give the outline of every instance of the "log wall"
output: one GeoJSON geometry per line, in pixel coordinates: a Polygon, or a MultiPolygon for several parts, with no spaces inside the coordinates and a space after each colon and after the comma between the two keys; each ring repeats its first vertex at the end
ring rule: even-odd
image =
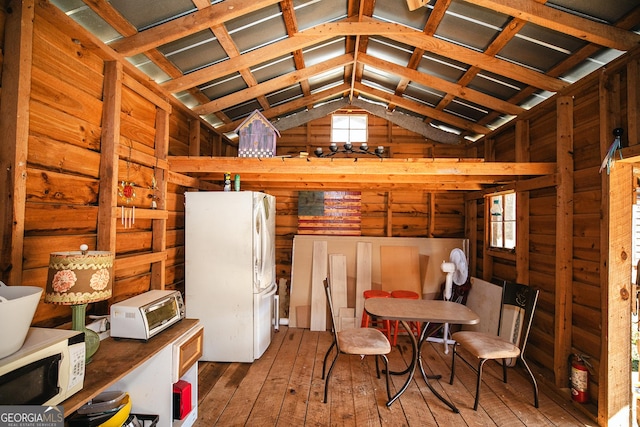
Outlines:
{"type": "MultiPolygon", "coordinates": [[[[14,224],[13,230],[3,232],[2,279],[6,283],[45,287],[50,252],[77,250],[84,242],[92,249],[113,251],[116,255],[113,296],[108,302],[91,305],[90,312],[105,314],[110,304],[150,289],[184,289],[184,192],[201,184],[195,179],[171,173],[167,167],[167,155],[188,155],[192,146],[205,155],[220,155],[225,148],[217,134],[195,116],[150,85],[133,67],[119,64],[113,55],[56,8],[45,2],[16,2],[5,16],[10,29],[21,28],[22,33],[10,32],[6,48],[14,49],[11,60],[3,62],[2,103],[8,112],[2,125],[10,129],[2,133],[10,144],[2,144],[2,161],[8,171],[17,171],[6,180],[15,187],[5,195],[16,204],[3,211],[4,224],[14,224]],[[122,193],[123,183],[132,183],[136,195],[127,199],[122,193]],[[131,217],[135,207],[135,222],[125,223],[123,216],[131,217]],[[25,160],[24,172],[20,172],[21,158],[25,160]]],[[[55,326],[70,320],[70,307],[40,303],[34,318],[34,326],[55,326]]]]}
{"type": "MultiPolygon", "coordinates": [[[[0,278],[7,283],[45,287],[49,252],[77,249],[84,242],[92,249],[111,250],[117,253],[113,302],[152,288],[184,288],[184,192],[221,189],[222,181],[209,183],[167,170],[167,155],[235,156],[237,147],[224,141],[214,130],[158,90],[128,64],[119,64],[115,56],[47,1],[16,1],[0,14],[2,65],[0,167],[8,172],[0,193],[2,200],[12,200],[0,212],[3,227],[0,278]],[[135,182],[136,198],[126,201],[117,194],[121,181],[135,182]],[[122,208],[136,207],[136,222],[129,228],[122,224],[122,208]]],[[[520,224],[524,226],[516,253],[491,252],[486,245],[484,193],[414,189],[347,188],[361,192],[363,236],[432,237],[469,237],[471,244],[471,274],[487,279],[495,277],[525,282],[542,290],[527,356],[544,371],[544,380],[562,390],[568,387],[568,357],[573,351],[589,356],[593,367],[590,410],[602,425],[628,401],[628,394],[611,396],[608,389],[629,390],[629,336],[615,331],[628,327],[629,317],[630,235],[631,168],[619,162],[610,175],[597,172],[602,158],[612,140],[612,128],[625,128],[625,159],[640,155],[638,50],[557,95],[480,141],[464,148],[437,144],[371,115],[369,146],[383,145],[394,158],[483,156],[486,160],[558,162],[557,175],[500,187],[494,190],[517,189],[520,224]]],[[[290,279],[293,237],[297,232],[297,197],[304,184],[264,188],[244,182],[243,189],[264,191],[277,196],[277,277],[290,279]]],[[[295,155],[329,145],[329,117],[283,132],[277,143],[277,155],[295,155]]],[[[35,326],[56,326],[70,318],[70,309],[41,303],[36,313],[35,326]]],[[[95,311],[107,308],[96,304],[95,311]]]]}
{"type": "MultiPolygon", "coordinates": [[[[464,196],[463,192],[401,191],[385,191],[372,188],[350,188],[361,193],[361,232],[362,236],[383,237],[464,237],[464,196]]],[[[380,145],[385,147],[385,156],[396,158],[424,157],[455,158],[465,157],[466,150],[465,146],[451,146],[426,142],[423,136],[399,127],[390,122],[368,114],[368,145],[373,148],[380,145]]],[[[290,280],[293,238],[297,234],[298,212],[298,190],[289,188],[259,188],[248,184],[242,188],[252,190],[265,191],[276,196],[277,209],[277,239],[276,243],[277,271],[278,277],[290,280]]],[[[325,117],[311,121],[304,125],[281,132],[281,137],[277,139],[276,154],[280,156],[299,156],[302,151],[312,156],[316,147],[322,147],[325,153],[329,152],[331,118],[325,117]]],[[[349,190],[347,182],[346,187],[338,189],[327,188],[324,190],[349,190]]],[[[363,111],[352,111],[359,114],[367,114],[363,111]]]]}
{"type": "MultiPolygon", "coordinates": [[[[138,82],[141,78],[132,67],[116,66],[109,52],[96,47],[91,36],[75,37],[83,31],[47,2],[35,2],[33,25],[30,29],[33,61],[24,66],[30,77],[29,104],[25,110],[27,138],[17,144],[27,149],[24,215],[16,220],[24,226],[22,250],[14,250],[23,261],[19,270],[7,265],[4,281],[45,287],[49,252],[75,250],[84,242],[94,249],[115,251],[116,256],[113,298],[106,304],[98,304],[89,311],[105,312],[110,304],[153,288],[184,289],[184,191],[219,190],[223,181],[209,183],[167,171],[165,158],[169,155],[235,156],[236,147],[223,142],[220,136],[183,108],[138,82]],[[134,185],[135,196],[129,199],[122,196],[122,182],[134,185]],[[135,221],[129,225],[122,217],[130,217],[135,206],[135,221]]],[[[372,189],[362,192],[362,234],[368,236],[429,237],[462,237],[464,233],[464,196],[442,192],[379,191],[372,189]]],[[[383,145],[393,157],[463,157],[464,148],[425,144],[424,138],[370,115],[370,146],[383,145]]],[[[290,278],[292,240],[297,231],[297,189],[251,188],[250,184],[242,188],[269,192],[277,196],[277,253],[278,277],[290,278]]],[[[319,145],[328,147],[330,119],[324,118],[284,133],[278,143],[278,155],[296,154],[319,145]]],[[[69,307],[40,304],[33,323],[41,326],[56,325],[69,319],[69,307]]]]}
{"type": "Polygon", "coordinates": [[[517,148],[524,134],[525,153],[530,161],[556,162],[558,171],[556,179],[501,187],[494,190],[515,189],[519,196],[526,195],[526,212],[518,212],[518,227],[526,220],[526,246],[519,245],[513,254],[489,250],[484,227],[485,206],[482,194],[467,195],[468,212],[475,212],[475,218],[467,218],[470,235],[475,243],[475,273],[487,281],[493,277],[526,283],[541,290],[539,303],[527,352],[529,358],[545,371],[543,380],[568,393],[571,354],[583,354],[592,366],[589,391],[591,403],[582,406],[603,425],[612,421],[603,414],[617,413],[628,404],[628,395],[610,396],[606,390],[629,388],[630,320],[631,301],[628,292],[631,270],[631,205],[634,186],[630,164],[618,161],[610,173],[599,171],[602,160],[614,138],[613,128],[624,128],[623,144],[626,162],[637,161],[640,139],[639,132],[638,59],[640,55],[636,49],[635,54],[609,65],[607,69],[596,72],[503,127],[478,143],[478,152],[484,152],[489,160],[519,161],[517,148]],[[612,327],[614,318],[619,326],[617,330],[612,327]]]}

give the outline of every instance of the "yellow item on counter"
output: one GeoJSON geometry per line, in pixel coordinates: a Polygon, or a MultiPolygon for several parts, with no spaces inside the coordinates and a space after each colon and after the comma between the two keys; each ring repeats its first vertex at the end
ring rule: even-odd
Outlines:
{"type": "Polygon", "coordinates": [[[125,405],[119,410],[109,419],[104,423],[99,425],[99,427],[121,427],[127,420],[131,411],[132,404],[128,394],[126,394],[122,401],[125,405]]]}

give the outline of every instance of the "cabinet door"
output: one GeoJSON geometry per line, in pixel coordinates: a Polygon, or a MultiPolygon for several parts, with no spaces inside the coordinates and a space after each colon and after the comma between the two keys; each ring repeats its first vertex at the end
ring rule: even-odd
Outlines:
{"type": "Polygon", "coordinates": [[[179,341],[174,344],[174,382],[178,381],[203,354],[203,339],[204,327],[200,325],[188,333],[179,341]]]}

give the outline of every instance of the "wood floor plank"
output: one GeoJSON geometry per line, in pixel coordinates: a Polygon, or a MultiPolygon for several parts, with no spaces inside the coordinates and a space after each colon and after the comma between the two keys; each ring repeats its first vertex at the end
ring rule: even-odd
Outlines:
{"type": "Polygon", "coordinates": [[[305,424],[307,408],[310,399],[314,368],[317,363],[316,352],[318,351],[319,333],[308,330],[302,330],[302,337],[295,360],[292,365],[291,373],[282,405],[281,412],[276,425],[284,427],[294,425],[300,426],[305,424]]]}
{"type": "MultiPolygon", "coordinates": [[[[432,415],[436,421],[438,425],[446,426],[451,425],[465,425],[465,421],[462,415],[453,412],[449,407],[439,400],[427,386],[418,368],[416,368],[414,382],[417,388],[422,394],[432,415]]],[[[451,393],[452,389],[445,389],[443,385],[444,378],[440,380],[430,380],[430,383],[437,392],[449,400],[456,404],[455,392],[451,393]]],[[[428,351],[423,351],[424,366],[427,374],[435,374],[446,375],[446,372],[442,371],[440,366],[436,366],[429,360],[431,356],[428,351]]],[[[401,337],[404,343],[400,347],[405,349],[404,353],[405,357],[410,358],[412,354],[408,337],[401,337]]],[[[423,350],[431,350],[431,345],[427,343],[423,346],[423,350]]]]}
{"type": "MultiPolygon", "coordinates": [[[[519,420],[512,410],[510,406],[506,404],[502,398],[493,391],[497,389],[488,387],[484,381],[481,388],[480,406],[496,425],[508,425],[521,426],[526,425],[523,421],[519,420]]],[[[466,364],[458,360],[456,363],[456,382],[458,381],[465,386],[469,394],[469,398],[457,405],[461,408],[473,408],[474,400],[475,399],[476,375],[466,364]]],[[[433,357],[432,362],[437,365],[437,358],[433,357]]],[[[488,375],[483,375],[483,379],[487,379],[488,375]]],[[[450,360],[451,354],[450,352],[447,359],[450,360]]],[[[441,366],[446,366],[444,362],[441,366]]],[[[506,391],[503,389],[498,392],[506,391]]],[[[447,373],[451,372],[448,369],[447,373]]]]}
{"type": "MultiPolygon", "coordinates": [[[[222,376],[204,397],[199,400],[198,418],[195,424],[196,427],[202,427],[216,425],[220,417],[238,388],[239,383],[244,379],[250,367],[248,364],[236,364],[216,363],[215,365],[224,365],[228,367],[222,376]]],[[[199,379],[199,389],[208,388],[206,383],[199,379]]],[[[202,362],[209,365],[214,365],[214,363],[202,362]]],[[[201,379],[206,380],[206,378],[201,379]]]]}
{"type": "Polygon", "coordinates": [[[350,359],[358,356],[352,356],[343,354],[338,357],[331,376],[329,384],[329,392],[327,405],[330,405],[330,421],[331,425],[356,426],[356,421],[354,416],[355,408],[351,371],[349,365],[350,359]]]}
{"type": "Polygon", "coordinates": [[[236,391],[228,403],[226,408],[217,421],[217,425],[226,426],[245,425],[248,418],[266,379],[269,371],[275,360],[283,341],[284,333],[274,334],[274,339],[269,347],[261,357],[252,363],[244,378],[239,384],[236,391]]]}
{"type": "MultiPolygon", "coordinates": [[[[432,407],[435,403],[435,397],[422,381],[421,375],[417,367],[413,381],[405,393],[398,399],[398,403],[402,406],[409,425],[442,425],[436,415],[439,410],[432,407]]],[[[399,366],[408,366],[411,362],[413,355],[410,343],[409,338],[405,336],[400,336],[395,349],[400,359],[399,366]]],[[[398,376],[396,381],[399,389],[404,383],[406,376],[398,376]]],[[[459,423],[448,425],[464,425],[459,423]]]]}
{"type": "MultiPolygon", "coordinates": [[[[479,407],[478,411],[473,411],[474,394],[470,391],[469,387],[475,387],[475,381],[465,378],[464,381],[457,379],[452,386],[448,383],[450,375],[450,364],[446,363],[451,358],[451,353],[445,355],[442,343],[429,343],[423,344],[423,359],[428,373],[442,375],[442,377],[438,382],[439,386],[445,390],[447,395],[458,409],[462,418],[467,426],[490,426],[494,423],[483,408],[479,407]]],[[[430,393],[428,389],[425,384],[425,391],[430,393]]],[[[431,395],[433,400],[436,396],[431,395]]]]}
{"type": "Polygon", "coordinates": [[[460,412],[462,417],[469,426],[487,426],[494,425],[493,421],[485,411],[483,407],[479,407],[477,411],[473,411],[473,402],[475,398],[475,380],[471,376],[463,378],[456,378],[453,384],[449,384],[449,379],[451,372],[451,351],[445,355],[442,343],[428,343],[424,345],[423,350],[427,354],[426,359],[431,371],[443,376],[439,383],[448,390],[447,393],[460,412]]]}
{"type": "Polygon", "coordinates": [[[203,386],[198,388],[198,397],[199,401],[204,399],[205,397],[213,388],[217,384],[219,379],[223,376],[225,372],[230,365],[230,363],[217,363],[215,364],[200,362],[198,368],[198,373],[199,381],[203,386]]]}
{"type": "MultiPolygon", "coordinates": [[[[383,420],[383,424],[394,425],[438,426],[430,411],[423,395],[417,387],[414,381],[398,400],[397,400],[384,412],[381,408],[379,411],[383,420]]],[[[405,355],[406,349],[397,346],[394,347],[389,355],[389,362],[391,371],[403,371],[408,365],[410,355],[405,355]]],[[[406,375],[391,375],[392,387],[392,395],[402,388],[406,380],[406,375]]]]}
{"type": "Polygon", "coordinates": [[[314,365],[311,386],[308,402],[305,422],[305,426],[312,426],[316,427],[325,426],[330,418],[331,409],[330,405],[323,403],[324,385],[326,384],[322,378],[322,371],[323,359],[332,341],[332,335],[329,331],[318,334],[318,344],[315,356],[315,362],[308,362],[314,365]]]}
{"type": "MultiPolygon", "coordinates": [[[[440,381],[431,381],[435,389],[452,400],[461,412],[457,415],[435,397],[418,374],[404,394],[389,407],[385,405],[387,400],[384,376],[376,378],[374,357],[343,356],[338,360],[330,383],[328,404],[323,403],[324,382],[322,378],[323,357],[331,342],[331,333],[292,328],[283,325],[264,355],[252,364],[234,363],[199,362],[199,415],[195,427],[228,426],[325,426],[329,425],[352,426],[465,426],[469,427],[500,426],[585,426],[596,424],[570,402],[558,402],[557,396],[548,394],[541,387],[540,410],[533,407],[531,384],[521,368],[509,368],[509,384],[502,384],[500,366],[487,364],[479,409],[474,412],[475,374],[461,362],[456,365],[456,379],[453,385],[448,384],[451,354],[445,355],[440,343],[424,343],[423,358],[429,372],[444,375],[440,381]]],[[[392,370],[404,368],[411,354],[410,342],[407,336],[401,336],[389,356],[392,370]]],[[[405,376],[392,376],[392,390],[398,390],[404,382],[405,376]]]]}
{"type": "MultiPolygon", "coordinates": [[[[584,417],[582,413],[574,407],[568,399],[564,404],[552,399],[542,391],[541,383],[539,386],[540,390],[539,399],[540,406],[537,410],[533,405],[533,389],[529,378],[522,367],[518,366],[517,368],[510,368],[508,372],[508,387],[511,394],[518,395],[528,410],[546,417],[548,421],[548,425],[573,425],[584,417]]],[[[500,366],[494,363],[489,365],[487,370],[500,379],[501,371],[500,366]]],[[[522,415],[524,421],[526,422],[526,415],[522,415]]]]}
{"type": "Polygon", "coordinates": [[[293,329],[288,329],[284,338],[286,345],[282,345],[277,355],[277,363],[272,364],[248,419],[247,424],[253,426],[271,426],[275,425],[280,415],[288,384],[292,373],[291,366],[293,366],[299,349],[303,333],[302,329],[293,329]]]}
{"type": "Polygon", "coordinates": [[[377,409],[380,405],[384,406],[385,400],[379,400],[377,390],[381,389],[386,390],[383,374],[381,379],[377,379],[375,364],[375,356],[368,356],[363,359],[356,356],[350,358],[350,366],[352,378],[352,393],[354,400],[354,416],[358,426],[364,425],[369,426],[380,425],[380,417],[377,409]]]}
{"type": "MultiPolygon", "coordinates": [[[[397,424],[404,419],[407,425],[432,426],[439,426],[432,414],[425,398],[414,381],[398,400],[393,403],[389,409],[388,420],[388,425],[401,425],[397,424]]],[[[406,376],[398,376],[392,375],[391,379],[394,385],[396,391],[400,390],[406,380],[406,376]]],[[[394,366],[400,366],[396,362],[394,366]]]]}

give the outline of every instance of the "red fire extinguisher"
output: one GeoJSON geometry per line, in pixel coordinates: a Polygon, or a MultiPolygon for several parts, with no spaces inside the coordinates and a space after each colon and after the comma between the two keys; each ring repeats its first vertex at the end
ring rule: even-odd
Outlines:
{"type": "Polygon", "coordinates": [[[571,362],[571,394],[574,401],[581,403],[585,403],[589,401],[589,393],[588,389],[589,385],[589,373],[587,363],[585,360],[586,356],[577,354],[574,354],[571,362]]]}

